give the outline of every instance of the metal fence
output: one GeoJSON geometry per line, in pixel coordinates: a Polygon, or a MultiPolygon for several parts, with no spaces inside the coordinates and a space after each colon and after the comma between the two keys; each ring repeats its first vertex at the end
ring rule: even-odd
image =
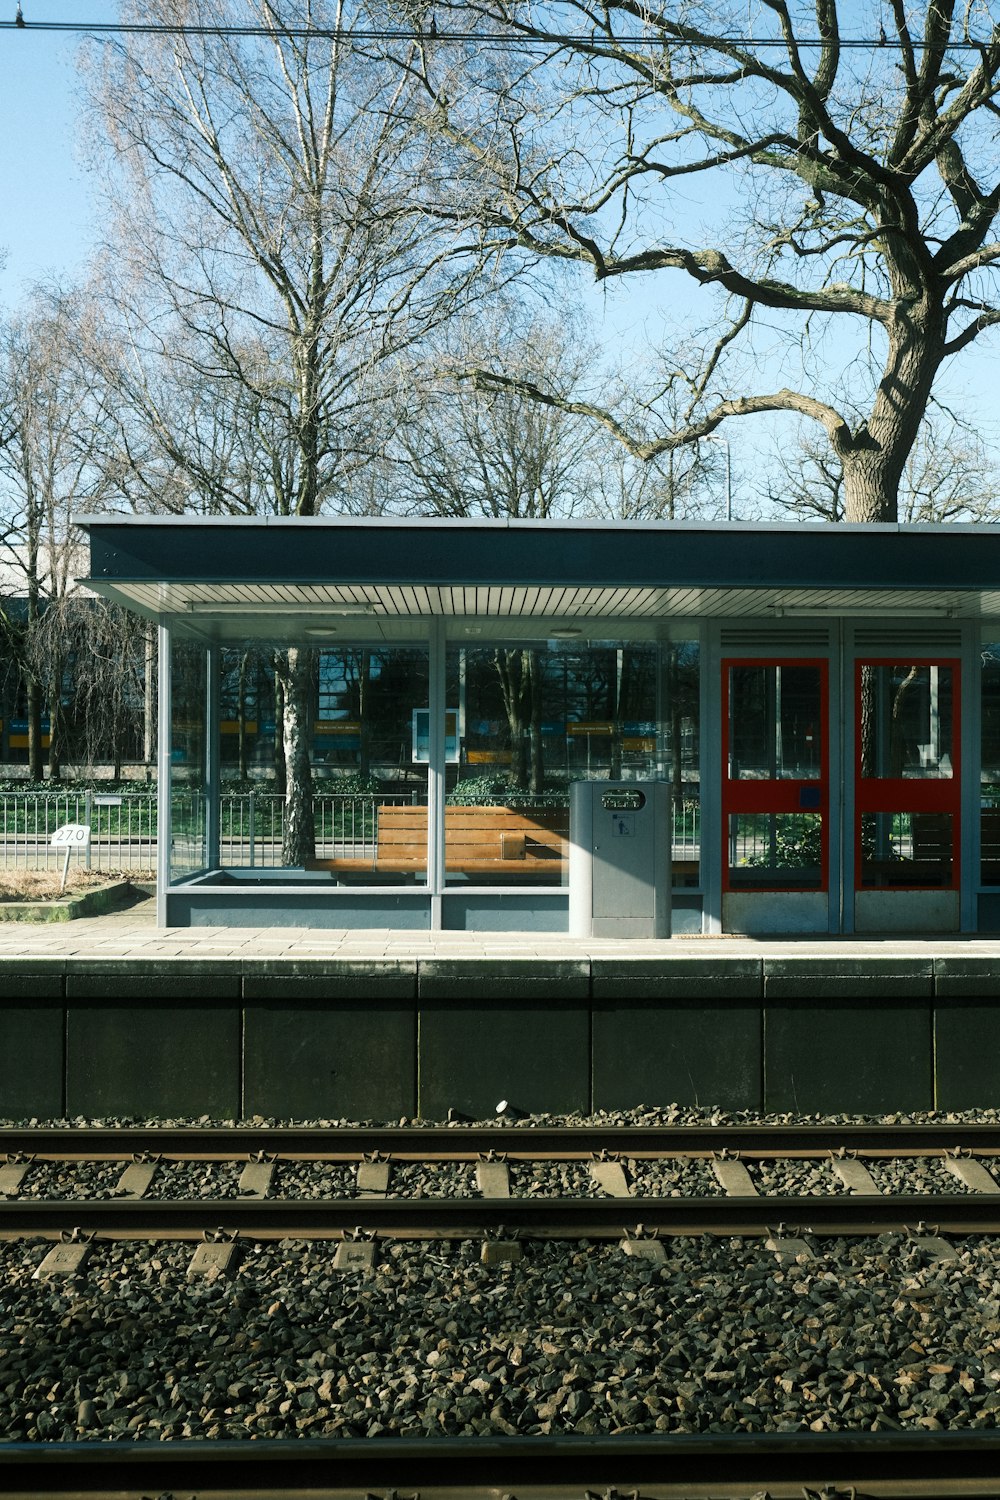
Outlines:
{"type": "MultiPolygon", "coordinates": [[[[67,823],[91,826],[89,854],[80,856],[88,867],[100,870],[155,869],[157,854],[157,812],[155,791],[104,794],[91,791],[0,792],[0,868],[53,869],[61,864],[65,852],[51,847],[51,834],[67,823]]],[[[220,855],[222,864],[237,868],[280,864],[284,825],[284,799],[276,793],[224,794],[220,800],[220,855]]],[[[373,857],[377,838],[377,807],[412,803],[412,794],[399,795],[322,795],[314,798],[314,817],[317,858],[373,857]]],[[[189,817],[181,816],[178,831],[190,836],[189,817]]]]}
{"type": "Polygon", "coordinates": [[[64,851],[50,847],[51,835],[65,824],[88,824],[91,829],[90,852],[79,857],[92,869],[150,869],[156,866],[156,796],[151,791],[105,794],[89,791],[17,792],[0,793],[0,868],[55,869],[63,863],[64,851]]]}
{"type": "MultiPolygon", "coordinates": [[[[0,792],[0,869],[57,869],[65,854],[49,844],[54,831],[67,823],[86,824],[92,829],[89,854],[79,856],[91,868],[102,870],[153,870],[157,864],[157,795],[151,790],[116,793],[62,791],[0,792]]],[[[220,809],[220,855],[222,865],[239,868],[280,865],[284,823],[284,799],[276,793],[254,792],[222,795],[220,809]]],[[[317,858],[375,857],[378,806],[412,804],[415,793],[388,795],[320,795],[313,798],[317,858]]],[[[674,807],[673,848],[675,860],[698,858],[700,841],[699,804],[689,799],[674,807]]]]}

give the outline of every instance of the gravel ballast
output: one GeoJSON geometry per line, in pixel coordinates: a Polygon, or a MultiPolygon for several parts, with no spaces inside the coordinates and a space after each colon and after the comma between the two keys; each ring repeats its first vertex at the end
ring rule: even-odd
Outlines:
{"type": "MultiPolygon", "coordinates": [[[[937,1263],[902,1236],[811,1240],[813,1257],[782,1265],[759,1239],[668,1238],[663,1265],[628,1256],[614,1243],[525,1243],[518,1262],[483,1266],[478,1242],[379,1243],[373,1273],[333,1270],[334,1244],[285,1241],[244,1245],[231,1275],[189,1279],[191,1244],[96,1243],[80,1273],[66,1280],[33,1279],[48,1244],[33,1240],[0,1244],[0,1441],[120,1441],[188,1438],[327,1437],[906,1430],[996,1427],[1000,1405],[1000,1237],[954,1239],[958,1259],[937,1263]]],[[[623,1162],[634,1194],[721,1193],[708,1162],[623,1162]]],[[[390,1192],[476,1194],[475,1166],[394,1165],[390,1192]]],[[[838,1192],[828,1161],[750,1163],[761,1191],[838,1192]]],[[[161,1167],[152,1196],[218,1191],[235,1197],[239,1163],[161,1167]]],[[[586,1163],[512,1163],[511,1185],[515,1194],[592,1190],[586,1163]]],[[[353,1167],[281,1163],[275,1185],[299,1195],[354,1192],[353,1167]]],[[[753,1117],[680,1109],[595,1117],[603,1124],[757,1123],[753,1117]]],[[[941,1159],[917,1163],[928,1191],[961,1189],[941,1159]]],[[[49,1193],[79,1169],[36,1163],[28,1177],[49,1193]]],[[[869,1163],[882,1191],[922,1190],[894,1180],[895,1163],[869,1163]]],[[[105,1192],[121,1173],[120,1164],[93,1164],[92,1193],[105,1192]]],[[[524,1123],[587,1123],[575,1117],[524,1123]]]]}
{"type": "Polygon", "coordinates": [[[0,1348],[0,1433],[4,1440],[114,1440],[198,1437],[421,1435],[903,1429],[994,1426],[1000,1404],[1000,1241],[965,1240],[957,1262],[934,1266],[904,1240],[884,1238],[823,1243],[815,1260],[781,1267],[757,1240],[672,1241],[662,1266],[627,1257],[617,1246],[531,1244],[516,1265],[483,1267],[475,1244],[382,1246],[374,1274],[332,1272],[332,1246],[284,1242],[247,1248],[236,1275],[209,1282],[186,1279],[190,1247],[100,1245],[78,1277],[60,1283],[31,1280],[45,1246],[0,1246],[5,1312],[0,1348]]]}

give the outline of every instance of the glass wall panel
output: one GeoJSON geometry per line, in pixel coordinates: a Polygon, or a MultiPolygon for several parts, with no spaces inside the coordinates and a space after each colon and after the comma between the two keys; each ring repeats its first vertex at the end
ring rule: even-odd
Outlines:
{"type": "Polygon", "coordinates": [[[730,814],[728,825],[729,834],[728,887],[732,890],[802,890],[823,888],[823,836],[822,815],[818,813],[745,813],[730,814]]]}
{"type": "Polygon", "coordinates": [[[950,888],[953,883],[954,822],[952,815],[938,812],[890,813],[867,812],[861,817],[861,888],[950,888]]]}
{"type": "Polygon", "coordinates": [[[657,775],[657,691],[658,649],[653,643],[538,644],[451,645],[447,657],[447,697],[456,718],[455,764],[447,767],[447,805],[445,817],[445,864],[448,883],[529,886],[567,884],[568,875],[569,789],[571,781],[586,779],[618,780],[651,779],[657,775]]]}
{"type": "Polygon", "coordinates": [[[861,755],[861,775],[867,779],[928,778],[949,779],[954,775],[952,749],[954,672],[949,665],[881,664],[862,664],[860,669],[861,755]]]}
{"type": "Polygon", "coordinates": [[[699,642],[695,641],[669,642],[662,647],[663,717],[662,727],[663,767],[661,773],[669,776],[672,789],[672,879],[674,887],[697,887],[700,882],[701,828],[700,787],[700,669],[699,642]]]}
{"type": "Polygon", "coordinates": [[[353,884],[419,884],[427,880],[427,748],[416,729],[428,706],[428,649],[350,643],[310,644],[297,650],[296,678],[289,679],[288,646],[252,641],[221,650],[221,863],[232,869],[299,869],[287,836],[290,801],[296,785],[293,769],[286,763],[281,726],[285,700],[300,689],[311,793],[312,854],[306,861],[311,877],[353,884]]]}
{"type": "Polygon", "coordinates": [[[171,825],[170,876],[172,882],[183,879],[206,868],[206,766],[207,652],[204,643],[187,643],[174,638],[171,649],[172,734],[171,741],[171,825]]]}
{"type": "Polygon", "coordinates": [[[983,885],[1000,885],[1000,642],[983,643],[982,652],[981,704],[981,877],[983,885]]]}

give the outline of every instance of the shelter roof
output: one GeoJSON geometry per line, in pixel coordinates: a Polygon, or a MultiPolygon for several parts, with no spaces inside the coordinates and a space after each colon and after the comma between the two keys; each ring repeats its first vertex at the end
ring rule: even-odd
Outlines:
{"type": "Polygon", "coordinates": [[[222,518],[86,516],[78,519],[91,538],[89,587],[150,617],[168,618],[198,634],[221,639],[289,637],[304,630],[399,639],[421,635],[430,617],[445,616],[450,632],[530,637],[579,621],[591,636],[601,621],[627,621],[631,636],[654,636],[671,623],[708,616],[770,618],[792,615],[1000,616],[1000,525],[783,525],[358,518],[222,518]]]}

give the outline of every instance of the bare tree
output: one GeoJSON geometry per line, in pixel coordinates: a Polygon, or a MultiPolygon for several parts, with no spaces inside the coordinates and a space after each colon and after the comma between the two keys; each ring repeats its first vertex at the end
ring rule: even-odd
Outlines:
{"type": "Polygon", "coordinates": [[[84,295],[49,289],[39,291],[0,333],[0,401],[6,413],[8,440],[0,450],[0,524],[7,546],[8,567],[15,580],[11,592],[24,602],[20,610],[0,608],[0,632],[16,662],[27,697],[29,776],[37,782],[43,775],[42,712],[47,702],[50,725],[49,774],[56,779],[60,774],[63,745],[64,674],[69,660],[69,644],[64,629],[67,603],[75,592],[74,578],[81,562],[79,538],[71,526],[71,512],[101,502],[103,479],[95,454],[97,429],[90,385],[80,359],[91,309],[84,295]]]}
{"type": "Polygon", "coordinates": [[[557,390],[491,370],[480,377],[601,422],[639,459],[653,458],[710,434],[729,418],[795,411],[818,425],[843,472],[843,513],[853,521],[894,519],[899,484],[937,380],[951,361],[1000,321],[998,296],[1000,164],[995,135],[1000,75],[1000,30],[990,7],[935,1],[846,4],[846,0],[764,0],[759,9],[688,0],[669,7],[622,0],[565,0],[535,8],[514,0],[465,0],[453,10],[455,25],[496,31],[524,47],[521,87],[497,93],[489,129],[462,114],[434,73],[439,50],[429,49],[425,75],[442,134],[476,162],[485,182],[481,211],[493,243],[508,250],[587,269],[601,281],[661,274],[711,296],[703,358],[697,371],[678,365],[665,383],[688,397],[684,420],[631,428],[600,400],[566,400],[557,390]],[[823,381],[808,369],[811,349],[840,364],[840,378],[823,381]],[[778,366],[774,389],[762,379],[758,361],[778,366]],[[865,405],[855,420],[843,393],[865,405]],[[780,360],[764,346],[785,343],[780,360]]]}
{"type": "MultiPolygon", "coordinates": [[[[899,486],[898,517],[903,522],[985,522],[997,517],[998,478],[981,436],[966,425],[939,413],[925,420],[907,460],[899,486]]],[[[776,467],[763,484],[760,493],[770,507],[806,519],[834,522],[845,520],[844,471],[834,452],[811,430],[804,431],[793,444],[786,440],[776,452],[776,467]]]]}
{"type": "Polygon", "coordinates": [[[605,444],[589,420],[534,402],[514,388],[476,390],[462,375],[482,349],[489,349],[506,369],[543,381],[567,400],[598,355],[569,317],[532,319],[526,308],[504,303],[500,309],[459,323],[410,396],[405,413],[401,411],[394,441],[387,450],[386,506],[414,514],[467,517],[548,519],[589,511],[605,444]]]}
{"type": "MultiPolygon", "coordinates": [[[[228,0],[146,0],[125,5],[122,19],[174,28],[170,34],[131,34],[91,56],[91,93],[118,164],[118,236],[135,280],[120,287],[132,335],[131,392],[164,461],[199,502],[217,509],[259,508],[286,515],[315,516],[384,441],[385,397],[401,388],[413,352],[459,303],[474,274],[475,256],[465,257],[465,284],[451,253],[466,232],[433,213],[438,165],[410,55],[391,67],[376,35],[384,18],[362,0],[257,0],[238,6],[228,0]],[[183,369],[187,395],[163,399],[149,373],[163,359],[183,369]],[[207,415],[192,392],[212,392],[207,415]]],[[[284,861],[298,865],[313,853],[308,696],[313,664],[308,651],[295,648],[278,660],[287,777],[284,861]]]]}

